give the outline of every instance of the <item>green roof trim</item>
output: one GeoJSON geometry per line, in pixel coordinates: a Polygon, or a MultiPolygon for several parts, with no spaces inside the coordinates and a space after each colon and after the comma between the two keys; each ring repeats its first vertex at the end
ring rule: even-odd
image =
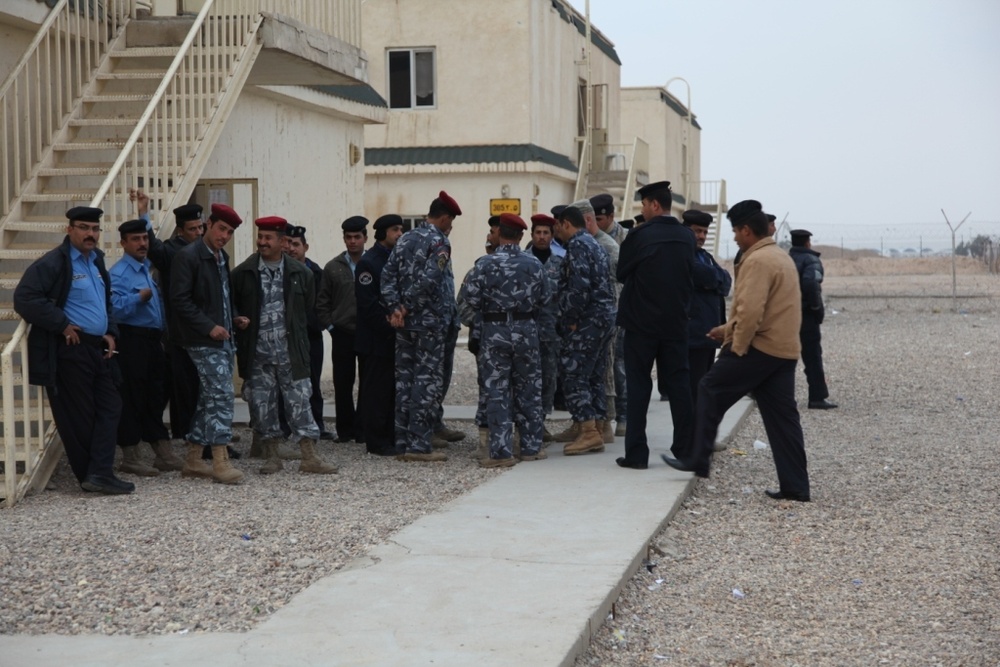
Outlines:
{"type": "MultiPolygon", "coordinates": [[[[660,95],[662,101],[679,115],[686,118],[687,114],[686,108],[675,100],[672,97],[661,90],[660,95]]],[[[698,122],[696,117],[692,115],[692,125],[700,130],[702,128],[698,122]]]]}
{"type": "MultiPolygon", "coordinates": [[[[566,22],[571,23],[576,26],[579,33],[584,36],[586,35],[586,28],[585,21],[580,19],[576,14],[567,9],[564,3],[559,0],[551,0],[552,6],[566,22]]],[[[614,47],[610,42],[599,33],[591,30],[591,41],[600,51],[606,55],[614,62],[620,66],[622,64],[614,47]]]]}
{"type": "Polygon", "coordinates": [[[323,93],[375,107],[388,108],[386,100],[373,88],[367,84],[357,84],[353,85],[337,85],[309,86],[313,89],[323,93]]]}
{"type": "Polygon", "coordinates": [[[570,171],[577,172],[577,167],[569,157],[533,144],[519,144],[515,145],[478,145],[466,146],[365,148],[365,165],[457,164],[521,162],[537,161],[570,171]]]}
{"type": "Polygon", "coordinates": [[[671,191],[671,195],[673,201],[686,206],[686,200],[684,196],[676,192],[671,191]]]}

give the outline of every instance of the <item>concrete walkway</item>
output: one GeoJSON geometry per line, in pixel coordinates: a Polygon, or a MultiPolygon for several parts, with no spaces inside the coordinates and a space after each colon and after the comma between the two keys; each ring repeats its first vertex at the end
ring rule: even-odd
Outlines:
{"type": "MultiPolygon", "coordinates": [[[[391,540],[335,573],[315,583],[250,632],[127,637],[45,635],[0,637],[1,667],[145,665],[364,666],[507,667],[517,665],[543,667],[571,665],[603,622],[618,594],[646,556],[648,542],[673,515],[692,483],[691,475],[672,471],[658,457],[669,448],[671,428],[668,403],[652,402],[649,411],[650,470],[637,471],[618,468],[613,461],[624,452],[623,437],[600,454],[563,458],[560,444],[551,445],[549,460],[520,464],[396,533],[391,540]]],[[[727,441],[753,406],[745,398],[728,413],[718,438],[727,441]]],[[[469,409],[446,409],[447,418],[463,418],[469,409]]]]}

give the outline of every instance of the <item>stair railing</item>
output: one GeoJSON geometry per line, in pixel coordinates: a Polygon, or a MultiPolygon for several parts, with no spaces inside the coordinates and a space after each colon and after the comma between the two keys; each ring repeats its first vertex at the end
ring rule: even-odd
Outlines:
{"type": "Polygon", "coordinates": [[[643,172],[648,174],[649,154],[649,144],[639,137],[635,137],[631,151],[631,156],[622,205],[620,209],[622,219],[635,217],[635,194],[638,188],[638,173],[643,172]]]}
{"type": "Polygon", "coordinates": [[[0,221],[10,213],[12,202],[19,196],[53,142],[53,135],[60,129],[82,95],[85,87],[113,41],[127,22],[131,9],[132,0],[106,0],[99,4],[59,0],[50,11],[22,56],[0,88],[0,166],[3,172],[0,178],[0,221]]]}

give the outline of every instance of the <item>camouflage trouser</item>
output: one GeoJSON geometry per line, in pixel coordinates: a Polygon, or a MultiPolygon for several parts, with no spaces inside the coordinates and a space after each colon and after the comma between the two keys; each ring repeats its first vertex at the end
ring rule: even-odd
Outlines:
{"type": "Polygon", "coordinates": [[[395,353],[396,391],[395,436],[397,450],[418,453],[429,453],[431,449],[431,438],[443,396],[443,380],[445,345],[448,331],[412,331],[397,331],[395,353]]]}
{"type": "Polygon", "coordinates": [[[486,394],[486,411],[489,430],[490,458],[510,458],[512,453],[513,427],[515,423],[521,435],[521,450],[523,454],[536,455],[542,444],[544,416],[541,403],[542,377],[540,370],[540,357],[536,326],[532,320],[484,324],[482,345],[478,359],[482,394],[486,394]]]}
{"type": "Polygon", "coordinates": [[[254,361],[249,378],[244,385],[244,395],[248,402],[255,433],[264,438],[282,438],[283,434],[280,423],[278,404],[283,400],[285,416],[293,434],[299,438],[307,438],[318,439],[320,431],[312,414],[310,401],[312,386],[310,378],[293,379],[290,362],[276,363],[254,361]]]}
{"type": "Polygon", "coordinates": [[[615,399],[615,385],[614,366],[615,344],[615,333],[617,329],[613,327],[605,348],[605,361],[604,388],[606,411],[606,417],[609,419],[614,419],[616,406],[615,399]]]}
{"type": "Polygon", "coordinates": [[[574,421],[579,422],[606,418],[606,397],[605,376],[608,356],[607,351],[613,325],[603,321],[581,322],[576,331],[567,332],[562,338],[560,354],[560,371],[562,378],[566,405],[574,421]]]}
{"type": "Polygon", "coordinates": [[[543,340],[540,344],[540,365],[542,377],[542,400],[543,414],[547,415],[552,413],[554,409],[553,404],[557,386],[558,376],[560,342],[543,340]]]}
{"type": "Polygon", "coordinates": [[[187,352],[198,374],[199,386],[198,401],[191,422],[190,431],[185,438],[192,444],[209,445],[223,445],[231,442],[234,405],[233,372],[234,354],[232,346],[227,342],[224,347],[187,347],[187,352]]]}
{"type": "Polygon", "coordinates": [[[624,348],[625,330],[619,327],[615,327],[614,356],[615,411],[617,416],[617,421],[622,422],[626,422],[627,398],[624,353],[624,348]]]}
{"type": "Polygon", "coordinates": [[[449,329],[445,338],[442,374],[442,387],[440,403],[437,407],[436,419],[433,428],[433,432],[438,432],[445,428],[443,420],[444,410],[443,404],[452,380],[454,361],[454,356],[460,327],[456,326],[449,329]]]}

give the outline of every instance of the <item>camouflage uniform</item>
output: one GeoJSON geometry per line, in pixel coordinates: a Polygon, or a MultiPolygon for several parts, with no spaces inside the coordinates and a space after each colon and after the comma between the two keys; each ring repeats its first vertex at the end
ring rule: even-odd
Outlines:
{"type": "Polygon", "coordinates": [[[608,346],[612,334],[615,310],[614,295],[607,254],[590,234],[581,229],[567,243],[566,256],[562,264],[557,296],[562,334],[560,364],[566,403],[574,421],[579,422],[606,418],[606,398],[605,378],[608,346]],[[574,324],[577,329],[569,330],[574,324]]]}
{"type": "Polygon", "coordinates": [[[430,453],[431,438],[444,392],[445,350],[448,339],[457,323],[454,278],[451,262],[451,247],[447,237],[433,225],[425,222],[401,236],[383,269],[381,289],[383,303],[391,313],[400,306],[406,307],[405,327],[397,332],[395,355],[396,381],[396,444],[398,450],[416,453],[430,453]]]}
{"type": "Polygon", "coordinates": [[[514,422],[521,435],[521,452],[526,455],[537,455],[542,443],[544,413],[541,402],[542,381],[536,315],[549,301],[549,289],[541,263],[514,244],[502,244],[495,253],[478,259],[465,282],[465,301],[482,319],[482,342],[478,358],[480,375],[487,399],[486,413],[490,434],[490,458],[498,459],[511,458],[514,422]]]}
{"type": "Polygon", "coordinates": [[[563,258],[552,253],[543,265],[546,280],[551,297],[549,303],[539,311],[537,321],[540,343],[542,382],[542,405],[544,414],[550,414],[554,408],[553,404],[557,386],[560,342],[560,338],[557,326],[558,314],[557,291],[563,258]]]}
{"type": "Polygon", "coordinates": [[[466,275],[457,296],[457,309],[461,323],[469,329],[469,339],[468,346],[469,350],[476,357],[478,375],[477,380],[478,390],[477,408],[475,416],[475,422],[477,426],[485,428],[488,424],[487,419],[487,394],[483,381],[479,362],[482,336],[482,323],[480,315],[468,304],[466,296],[468,281],[474,270],[470,270],[466,275]]]}
{"type": "MultiPolygon", "coordinates": [[[[618,421],[625,422],[626,398],[624,364],[624,337],[620,328],[616,326],[613,329],[607,352],[608,357],[605,378],[606,397],[614,399],[614,403],[608,405],[610,414],[612,407],[618,421]]],[[[599,229],[594,238],[608,254],[609,265],[614,293],[614,303],[616,312],[623,285],[616,280],[619,251],[619,244],[614,237],[599,229]]]]}

